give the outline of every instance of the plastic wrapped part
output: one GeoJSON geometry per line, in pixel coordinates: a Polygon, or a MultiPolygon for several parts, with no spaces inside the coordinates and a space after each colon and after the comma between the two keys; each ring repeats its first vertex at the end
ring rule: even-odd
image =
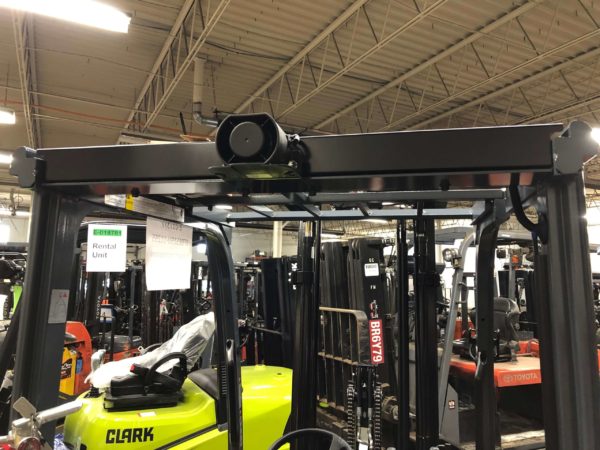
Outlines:
{"type": "MultiPolygon", "coordinates": [[[[113,378],[129,374],[131,365],[136,364],[149,368],[157,361],[170,353],[183,352],[187,357],[188,371],[192,369],[207,346],[215,330],[215,319],[214,312],[199,316],[187,324],[183,325],[170,339],[155,350],[142,355],[117,361],[113,361],[102,365],[86,379],[96,388],[101,389],[108,388],[113,378]]],[[[158,372],[168,372],[178,361],[174,359],[167,362],[160,368],[158,372]]]]}

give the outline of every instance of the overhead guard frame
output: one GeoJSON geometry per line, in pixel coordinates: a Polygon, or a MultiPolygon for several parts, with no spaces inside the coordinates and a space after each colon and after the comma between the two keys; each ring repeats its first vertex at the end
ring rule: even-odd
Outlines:
{"type": "MultiPolygon", "coordinates": [[[[218,179],[207,169],[221,164],[214,143],[192,143],[33,150],[17,149],[10,172],[18,177],[20,185],[34,190],[30,253],[21,312],[13,399],[26,395],[38,409],[56,405],[60,361],[58,345],[62,342],[63,324],[47,323],[52,293],[59,289],[69,289],[70,279],[62,266],[71,262],[79,220],[92,209],[90,201],[102,201],[104,194],[143,195],[185,207],[187,221],[203,220],[203,210],[230,197],[233,203],[253,205],[257,194],[282,194],[297,208],[311,215],[302,220],[316,221],[328,219],[319,207],[328,201],[349,205],[361,195],[371,196],[368,201],[381,201],[422,202],[430,199],[423,192],[431,192],[431,201],[450,200],[461,190],[470,190],[469,197],[485,201],[484,210],[470,212],[477,222],[491,228],[490,221],[510,211],[509,201],[504,211],[496,211],[505,201],[501,188],[507,188],[514,173],[544,215],[549,232],[547,241],[539,246],[537,282],[546,286],[545,311],[541,318],[543,392],[547,443],[550,450],[580,448],[600,450],[600,383],[593,345],[592,299],[582,166],[597,154],[598,146],[590,139],[588,125],[576,122],[563,130],[561,124],[310,137],[300,139],[308,154],[307,171],[303,179],[248,181],[231,184],[218,179]]],[[[479,450],[494,450],[496,438],[488,411],[494,408],[488,369],[478,383],[482,398],[482,428],[476,444],[479,450]]],[[[227,411],[230,449],[241,449],[240,391],[229,389],[227,411]]],[[[231,309],[217,313],[217,321],[225,321],[220,345],[231,345],[236,336],[231,322],[235,312],[231,309]]],[[[225,303],[235,306],[234,291],[229,284],[222,289],[225,303]]],[[[239,376],[239,361],[229,368],[229,381],[239,376]]],[[[204,220],[226,222],[231,219],[207,215],[204,220]]],[[[295,380],[295,391],[310,379],[295,380]]],[[[227,277],[227,264],[220,264],[221,275],[227,277]]],[[[216,232],[215,241],[226,242],[216,232]]],[[[232,344],[237,353],[237,340],[232,344]]]]}

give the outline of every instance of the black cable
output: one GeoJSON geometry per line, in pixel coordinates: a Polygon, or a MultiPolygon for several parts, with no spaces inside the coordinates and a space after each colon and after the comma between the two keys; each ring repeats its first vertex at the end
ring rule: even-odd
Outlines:
{"type": "Polygon", "coordinates": [[[525,214],[518,189],[519,178],[520,174],[511,174],[511,182],[509,187],[509,191],[512,204],[515,215],[518,220],[528,231],[533,232],[537,232],[537,224],[533,223],[525,214]]]}
{"type": "Polygon", "coordinates": [[[522,226],[539,238],[544,244],[546,241],[546,231],[542,216],[540,216],[540,220],[537,224],[531,221],[526,215],[524,211],[518,188],[519,178],[520,174],[514,172],[511,176],[511,182],[509,187],[509,191],[514,213],[517,219],[522,226]]]}

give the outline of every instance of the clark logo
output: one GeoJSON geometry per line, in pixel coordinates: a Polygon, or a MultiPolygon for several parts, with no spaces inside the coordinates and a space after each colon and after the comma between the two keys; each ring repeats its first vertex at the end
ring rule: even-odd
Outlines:
{"type": "Polygon", "coordinates": [[[153,426],[148,428],[136,428],[114,429],[108,429],[106,435],[106,444],[114,444],[151,442],[154,440],[153,431],[153,426]]]}
{"type": "Polygon", "coordinates": [[[384,363],[384,353],[383,338],[382,319],[373,319],[369,321],[370,344],[371,356],[371,360],[372,364],[380,364],[384,363]]]}

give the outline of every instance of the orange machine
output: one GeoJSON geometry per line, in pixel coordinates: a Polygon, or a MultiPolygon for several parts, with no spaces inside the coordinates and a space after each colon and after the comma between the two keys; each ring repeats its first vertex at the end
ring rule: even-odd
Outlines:
{"type": "MultiPolygon", "coordinates": [[[[542,382],[539,354],[539,342],[536,340],[519,341],[518,361],[494,362],[494,378],[496,387],[498,388],[538,384],[542,382]]],[[[471,360],[464,359],[457,355],[453,355],[451,361],[451,372],[463,379],[473,379],[476,371],[476,363],[471,360]]],[[[600,350],[597,351],[598,362],[600,368],[600,350]]]]}
{"type": "MultiPolygon", "coordinates": [[[[81,322],[69,321],[66,326],[64,346],[61,369],[61,377],[59,390],[63,398],[69,399],[70,397],[77,396],[85,391],[89,389],[89,384],[84,381],[91,372],[91,360],[94,350],[91,337],[85,325],[81,322]]],[[[112,360],[118,360],[140,355],[139,347],[141,345],[141,339],[135,336],[131,346],[128,336],[116,335],[112,344],[113,348],[112,360]]],[[[105,361],[110,361],[110,352],[106,352],[105,361]]],[[[110,344],[110,337],[106,337],[106,344],[110,344]]]]}
{"type": "Polygon", "coordinates": [[[83,323],[69,321],[66,325],[64,349],[61,370],[60,393],[64,396],[69,397],[76,396],[89,389],[89,384],[84,381],[91,371],[91,358],[93,351],[90,334],[83,323]]]}

